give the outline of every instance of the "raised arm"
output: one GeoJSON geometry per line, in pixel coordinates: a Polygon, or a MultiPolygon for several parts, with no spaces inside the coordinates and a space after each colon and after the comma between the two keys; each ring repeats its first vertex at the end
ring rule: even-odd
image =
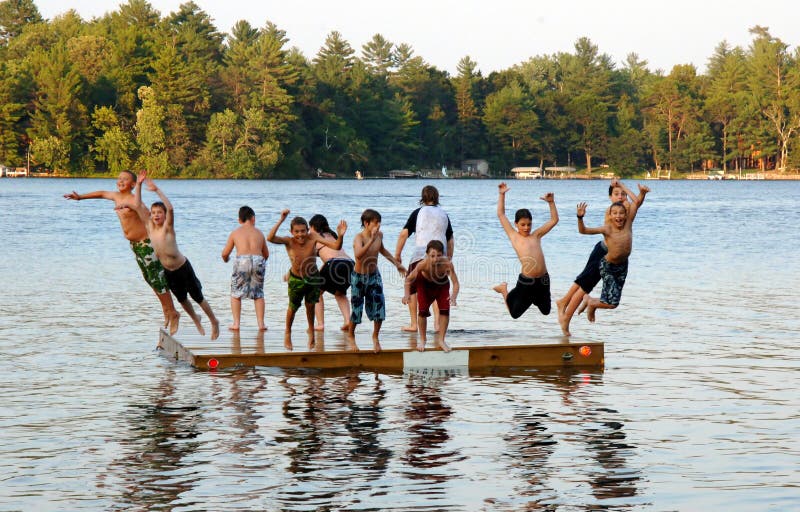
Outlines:
{"type": "Polygon", "coordinates": [[[309,233],[310,240],[316,243],[319,243],[328,247],[338,250],[342,249],[344,236],[347,229],[347,223],[343,218],[337,226],[337,233],[338,237],[334,240],[323,237],[316,233],[309,233]]]}
{"type": "MultiPolygon", "coordinates": [[[[166,212],[164,225],[170,228],[174,228],[174,209],[171,203],[163,191],[149,178],[145,178],[144,181],[149,191],[155,192],[159,198],[165,205],[166,212]]],[[[141,186],[137,186],[137,192],[140,198],[140,192],[141,186]]],[[[142,211],[140,207],[138,211],[142,211]]]]}
{"type": "Polygon", "coordinates": [[[589,228],[585,226],[583,219],[586,213],[587,203],[583,202],[577,205],[577,217],[578,229],[579,233],[584,234],[602,234],[606,231],[604,229],[605,225],[601,228],[589,228]]]}
{"type": "Polygon", "coordinates": [[[505,213],[505,195],[509,188],[505,182],[501,182],[498,186],[499,194],[497,208],[497,215],[501,224],[509,238],[513,237],[514,230],[505,213]]]}
{"type": "Polygon", "coordinates": [[[540,198],[549,204],[550,214],[550,219],[541,226],[535,232],[537,236],[541,237],[548,233],[551,229],[557,225],[559,218],[554,199],[554,195],[551,191],[540,198]]]}
{"type": "Polygon", "coordinates": [[[286,218],[290,212],[288,208],[281,211],[280,217],[276,224],[272,227],[267,236],[267,240],[272,243],[286,245],[289,241],[287,237],[281,237],[277,236],[277,232],[279,228],[282,223],[286,218]]]}

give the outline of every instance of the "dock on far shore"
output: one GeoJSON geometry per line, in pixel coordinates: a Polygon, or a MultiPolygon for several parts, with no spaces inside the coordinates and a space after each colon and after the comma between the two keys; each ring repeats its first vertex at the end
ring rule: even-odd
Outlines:
{"type": "Polygon", "coordinates": [[[383,334],[381,338],[382,351],[376,353],[372,349],[372,343],[357,337],[360,350],[354,351],[345,349],[344,336],[340,331],[328,334],[330,340],[326,348],[323,333],[317,333],[315,347],[308,350],[306,336],[296,336],[292,352],[283,348],[283,332],[248,330],[238,332],[224,331],[216,341],[187,330],[171,335],[162,328],[159,332],[158,350],[163,355],[173,360],[185,362],[200,370],[261,366],[288,369],[340,369],[351,368],[390,373],[401,373],[409,369],[444,368],[464,368],[476,373],[513,369],[553,369],[577,367],[602,367],[604,363],[604,343],[580,341],[560,337],[553,340],[537,340],[532,336],[526,339],[508,338],[500,332],[487,333],[483,331],[472,333],[455,331],[453,337],[448,333],[448,341],[453,351],[445,352],[433,345],[433,333],[429,334],[426,350],[422,353],[413,348],[417,338],[415,333],[383,334]]]}

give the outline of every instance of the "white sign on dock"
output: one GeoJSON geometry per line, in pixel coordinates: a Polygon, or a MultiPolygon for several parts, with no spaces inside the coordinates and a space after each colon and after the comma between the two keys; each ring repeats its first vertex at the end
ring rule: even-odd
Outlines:
{"type": "Polygon", "coordinates": [[[423,352],[415,351],[403,352],[403,365],[404,369],[413,368],[442,368],[467,367],[469,363],[469,350],[454,350],[450,352],[436,351],[427,351],[423,352]]]}

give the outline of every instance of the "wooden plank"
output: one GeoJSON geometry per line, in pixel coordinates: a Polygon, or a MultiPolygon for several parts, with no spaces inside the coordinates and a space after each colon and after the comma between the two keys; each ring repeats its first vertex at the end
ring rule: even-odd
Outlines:
{"type": "Polygon", "coordinates": [[[539,344],[491,345],[455,347],[449,355],[431,347],[425,353],[418,353],[410,348],[387,348],[378,353],[366,349],[358,351],[339,350],[285,351],[266,351],[260,342],[260,350],[250,351],[238,350],[229,343],[212,342],[196,336],[190,338],[192,345],[188,347],[162,329],[159,336],[159,347],[164,355],[173,359],[186,362],[199,369],[221,369],[230,367],[255,366],[326,369],[355,368],[400,372],[409,367],[424,367],[426,356],[431,361],[430,367],[461,366],[465,361],[470,370],[518,368],[602,367],[604,363],[604,344],[596,342],[574,342],[539,344]]]}

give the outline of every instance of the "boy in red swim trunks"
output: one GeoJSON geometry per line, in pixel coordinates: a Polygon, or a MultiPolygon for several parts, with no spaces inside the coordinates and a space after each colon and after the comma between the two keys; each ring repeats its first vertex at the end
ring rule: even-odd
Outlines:
{"type": "Polygon", "coordinates": [[[449,322],[450,305],[456,306],[460,285],[451,260],[444,255],[444,244],[438,240],[432,240],[427,245],[425,258],[420,261],[408,275],[405,280],[405,293],[403,299],[403,304],[408,304],[411,294],[412,285],[416,287],[418,310],[418,325],[419,339],[416,350],[423,351],[427,340],[426,335],[427,319],[430,315],[430,307],[435,301],[439,309],[439,315],[438,336],[435,337],[437,345],[446,352],[452,350],[445,340],[445,336],[449,322]],[[452,280],[453,291],[450,295],[450,279],[452,280]]]}

